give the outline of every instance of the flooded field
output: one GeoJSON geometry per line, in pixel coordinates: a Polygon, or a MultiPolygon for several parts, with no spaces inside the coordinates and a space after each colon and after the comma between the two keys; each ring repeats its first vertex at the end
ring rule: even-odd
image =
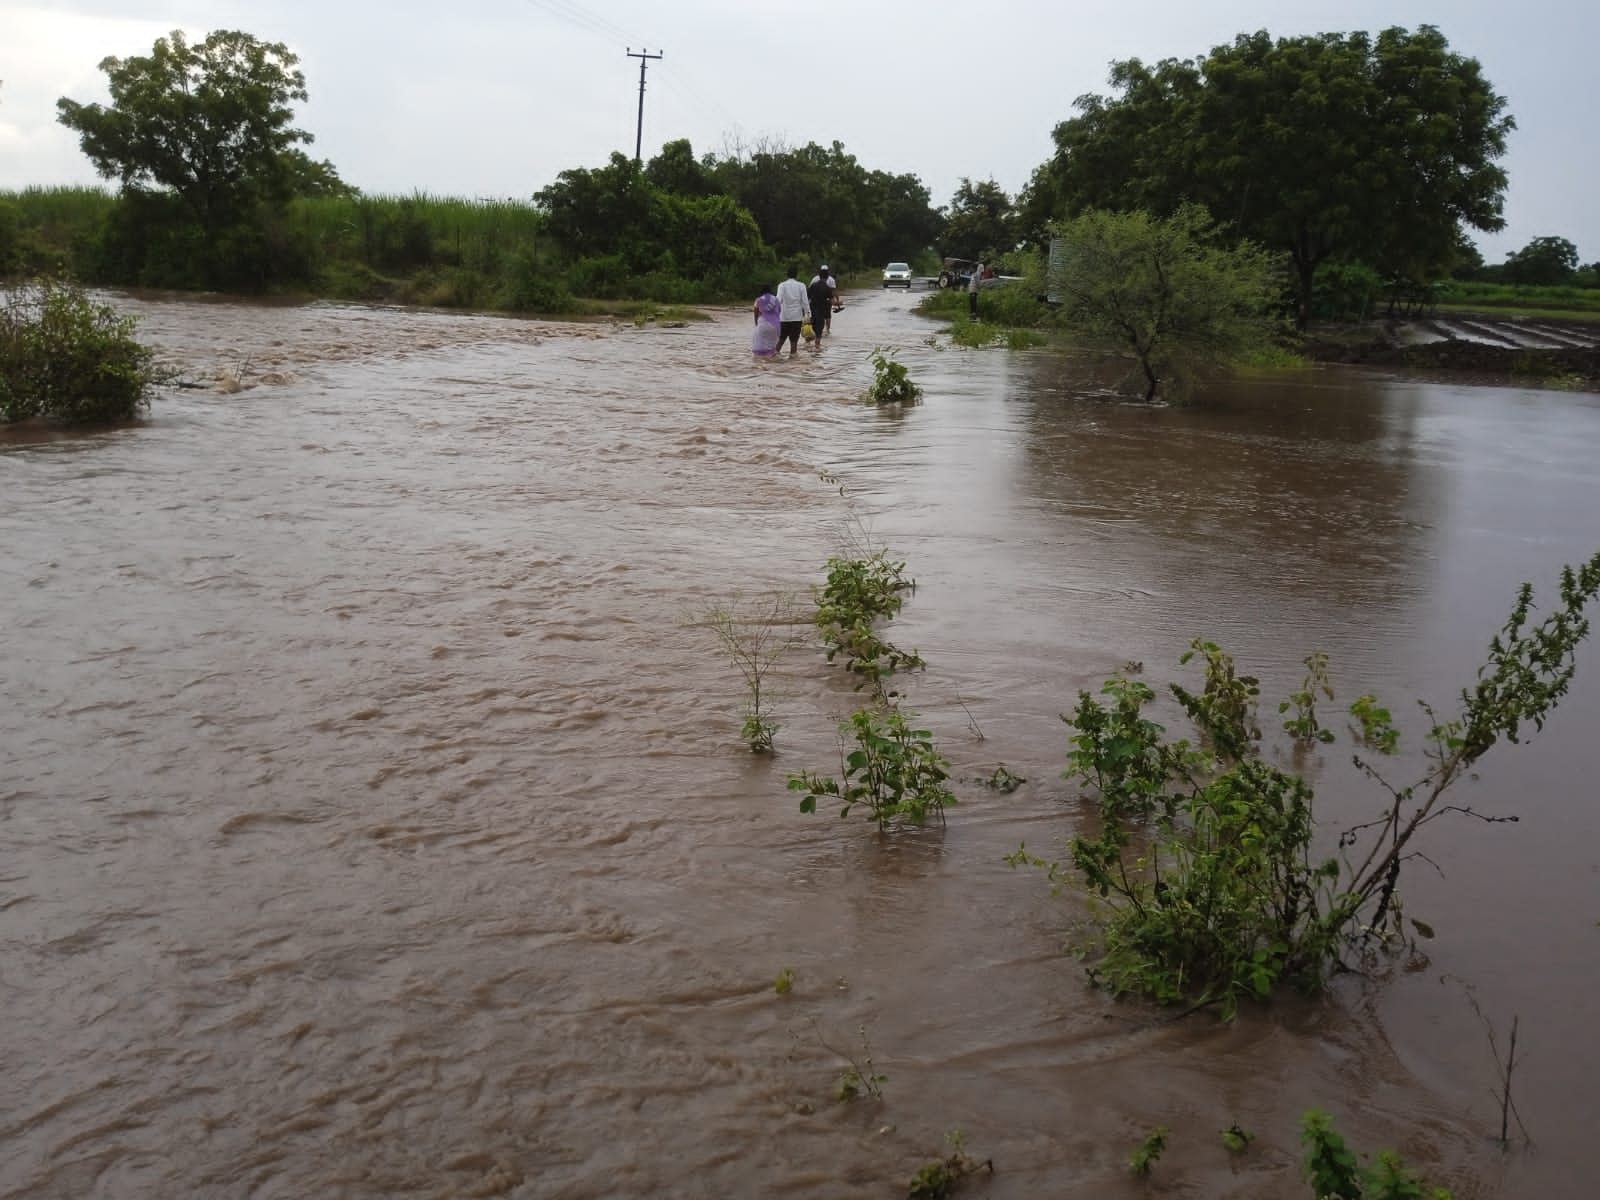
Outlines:
{"type": "MultiPolygon", "coordinates": [[[[1306,1108],[1326,1108],[1358,1148],[1396,1147],[1461,1197],[1585,1196],[1600,1084],[1600,826],[1589,750],[1600,721],[1600,653],[1586,646],[1574,690],[1533,745],[1492,753],[1468,796],[1520,824],[1439,823],[1407,885],[1407,911],[1438,929],[1426,961],[1220,1023],[1108,1000],[1063,951],[1082,906],[1002,856],[1059,845],[1080,813],[1058,713],[1131,659],[1160,683],[1193,635],[1216,638],[1262,676],[1270,715],[1310,650],[1328,650],[1341,697],[1376,690],[1415,732],[1412,697],[1449,705],[1525,578],[1542,588],[1600,544],[1600,397],[1432,384],[1338,368],[1241,381],[1184,410],[1109,402],[1081,361],[1043,353],[941,349],[907,297],[854,297],[821,356],[760,366],[749,359],[747,313],[678,329],[559,325],[406,311],[131,301],[146,334],[207,389],[173,393],[138,428],[0,441],[0,663],[0,1074],[0,1197],[892,1197],[955,1127],[996,1170],[966,1193],[996,1197],[1305,1197],[1295,1127],[1306,1108]],[[701,620],[710,605],[781,589],[803,595],[842,540],[865,528],[904,557],[919,585],[893,629],[930,664],[907,690],[965,781],[947,827],[880,841],[865,822],[801,816],[783,773],[837,763],[834,728],[856,697],[809,646],[783,664],[776,760],[753,758],[738,741],[740,679],[701,620]],[[1492,1052],[1466,990],[1501,1032],[1520,1016],[1518,1104],[1535,1146],[1501,1153],[1492,1052]],[[883,412],[857,404],[875,344],[893,346],[928,393],[922,408],[883,412]],[[866,1030],[884,1102],[833,1105],[837,1075],[866,1030]],[[1150,1183],[1129,1178],[1127,1153],[1156,1124],[1173,1131],[1150,1183]],[[1009,796],[967,782],[1002,764],[1029,781],[1009,796]],[[1258,1140],[1230,1158],[1217,1132],[1237,1121],[1258,1140]]],[[[1328,826],[1370,815],[1377,802],[1334,751],[1311,763],[1328,826]]]]}

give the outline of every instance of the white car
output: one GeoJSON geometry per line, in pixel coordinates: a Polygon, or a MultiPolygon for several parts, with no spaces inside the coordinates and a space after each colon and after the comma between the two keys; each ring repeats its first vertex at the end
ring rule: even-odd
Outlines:
{"type": "Polygon", "coordinates": [[[908,288],[912,287],[912,273],[909,264],[902,262],[890,262],[884,270],[882,276],[882,285],[885,289],[896,286],[908,288]]]}

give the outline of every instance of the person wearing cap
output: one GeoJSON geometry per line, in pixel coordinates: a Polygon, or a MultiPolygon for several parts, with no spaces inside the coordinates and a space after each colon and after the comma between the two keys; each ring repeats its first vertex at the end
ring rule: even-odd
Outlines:
{"type": "Polygon", "coordinates": [[[822,319],[819,325],[815,311],[813,315],[813,328],[820,333],[824,328],[831,333],[831,316],[838,303],[838,286],[835,278],[831,276],[829,266],[825,263],[820,265],[819,272],[811,282],[812,286],[824,280],[830,290],[829,303],[822,311],[822,319]]]}
{"type": "Polygon", "coordinates": [[[824,337],[829,328],[835,293],[835,284],[824,263],[818,275],[814,277],[807,290],[811,314],[811,320],[815,338],[813,349],[820,349],[824,337]]]}

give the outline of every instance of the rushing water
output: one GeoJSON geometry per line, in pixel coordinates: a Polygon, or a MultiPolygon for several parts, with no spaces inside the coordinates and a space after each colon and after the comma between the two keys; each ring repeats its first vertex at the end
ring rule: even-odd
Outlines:
{"type": "MultiPolygon", "coordinates": [[[[1108,1001],[1061,952],[1081,907],[1001,856],[1059,845],[1079,813],[1057,713],[1131,659],[1159,683],[1193,635],[1218,638],[1282,696],[1309,650],[1329,650],[1342,698],[1372,688],[1411,723],[1410,696],[1449,703],[1525,578],[1541,584],[1600,544],[1600,408],[1594,397],[1431,384],[1339,370],[1243,382],[1188,410],[1108,402],[1081,361],[1043,354],[938,349],[905,298],[868,294],[844,310],[821,357],[754,365],[743,314],[680,329],[564,326],[414,312],[129,301],[148,334],[191,374],[244,390],[176,392],[143,425],[107,433],[0,441],[0,952],[0,1194],[9,1197],[895,1196],[954,1126],[997,1173],[973,1189],[995,1197],[1138,1196],[1125,1156],[1152,1125],[1173,1130],[1155,1180],[1165,1195],[1302,1196],[1294,1127],[1305,1108],[1326,1107],[1358,1147],[1396,1146],[1466,1197],[1587,1195],[1600,1063],[1600,823],[1589,782],[1600,706],[1600,654],[1585,652],[1574,690],[1534,746],[1494,752],[1464,798],[1521,823],[1439,822],[1407,885],[1408,911],[1438,929],[1426,961],[1220,1024],[1108,1001]],[[835,547],[866,530],[905,558],[919,585],[891,635],[929,660],[906,698],[938,733],[964,783],[947,827],[880,840],[864,822],[798,814],[784,771],[831,765],[850,686],[807,645],[782,666],[778,759],[752,758],[737,741],[740,680],[700,618],[720,601],[808,588],[835,547]],[[1500,1034],[1520,1015],[1518,1102],[1535,1148],[1500,1153],[1493,1058],[1466,987],[1500,1034]],[[894,346],[928,392],[924,407],[890,413],[855,403],[876,343],[894,346]],[[839,1068],[865,1027],[886,1099],[832,1105],[839,1068]],[[1002,763],[1029,781],[1010,796],[967,783],[1002,763]],[[1236,1120],[1259,1139],[1231,1161],[1216,1132],[1236,1120]]],[[[1311,761],[1328,823],[1370,815],[1376,801],[1334,752],[1311,761]]]]}

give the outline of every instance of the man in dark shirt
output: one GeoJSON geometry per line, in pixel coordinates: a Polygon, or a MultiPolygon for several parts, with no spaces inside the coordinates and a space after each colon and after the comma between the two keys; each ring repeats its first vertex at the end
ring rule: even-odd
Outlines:
{"type": "Polygon", "coordinates": [[[820,348],[824,335],[827,330],[832,310],[835,292],[835,288],[825,266],[807,288],[812,315],[812,324],[815,337],[814,348],[820,348]]]}

